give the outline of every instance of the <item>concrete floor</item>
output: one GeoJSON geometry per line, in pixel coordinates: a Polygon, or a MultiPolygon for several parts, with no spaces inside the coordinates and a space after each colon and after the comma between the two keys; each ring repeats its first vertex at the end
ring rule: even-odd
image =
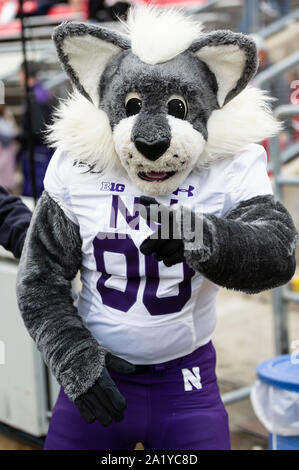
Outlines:
{"type": "MultiPolygon", "coordinates": [[[[274,348],[272,313],[269,292],[253,296],[222,290],[218,293],[218,319],[214,339],[214,343],[217,353],[217,372],[220,388],[223,393],[254,383],[256,375],[255,370],[258,363],[275,355],[274,348]]],[[[226,407],[229,415],[232,449],[238,450],[261,449],[267,449],[267,431],[259,422],[255,416],[249,398],[226,407]]],[[[299,306],[291,305],[289,311],[289,328],[291,341],[299,339],[299,306]]],[[[21,441],[17,441],[10,436],[0,436],[0,450],[9,449],[36,449],[37,447],[21,441]]],[[[137,448],[142,448],[139,444],[137,448]]]]}

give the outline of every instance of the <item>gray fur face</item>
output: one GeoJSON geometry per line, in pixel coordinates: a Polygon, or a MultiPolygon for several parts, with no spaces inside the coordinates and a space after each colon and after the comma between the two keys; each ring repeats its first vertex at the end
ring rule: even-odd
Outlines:
{"type": "Polygon", "coordinates": [[[183,181],[198,163],[205,147],[208,135],[208,122],[213,110],[223,106],[243,90],[255,72],[257,64],[256,45],[244,35],[225,31],[218,31],[207,34],[202,34],[186,47],[180,50],[178,45],[177,52],[170,57],[157,57],[153,60],[133,42],[131,47],[130,41],[117,33],[104,28],[83,24],[66,23],[55,29],[54,37],[59,57],[65,70],[79,91],[97,107],[99,107],[107,114],[113,134],[114,147],[119,158],[134,183],[143,193],[151,195],[163,195],[172,193],[183,181]]]}
{"type": "Polygon", "coordinates": [[[142,103],[142,107],[137,120],[134,131],[134,136],[139,133],[143,134],[142,128],[146,124],[141,121],[150,120],[150,124],[143,137],[155,138],[156,134],[150,128],[163,119],[163,125],[167,126],[166,118],[168,114],[167,102],[172,95],[182,96],[187,104],[188,111],[185,119],[198,131],[207,136],[207,129],[206,125],[211,112],[218,107],[216,95],[217,89],[217,84],[214,76],[203,62],[197,59],[194,55],[187,51],[169,61],[162,64],[150,65],[143,62],[129,50],[119,54],[107,67],[102,77],[99,89],[101,107],[107,112],[113,130],[121,119],[127,118],[125,106],[125,98],[131,92],[139,93],[142,103]]]}
{"type": "Polygon", "coordinates": [[[201,153],[207,137],[207,122],[212,111],[218,107],[216,94],[217,90],[217,84],[214,76],[203,62],[187,51],[169,61],[162,64],[150,65],[143,62],[129,50],[118,55],[107,67],[102,77],[99,89],[100,95],[100,106],[108,115],[113,132],[116,149],[122,163],[137,186],[148,194],[166,194],[175,190],[195,165],[201,153]],[[163,139],[168,139],[169,145],[161,156],[153,160],[139,150],[136,146],[136,142],[140,138],[148,142],[157,142],[163,139]],[[183,120],[169,115],[168,102],[174,97],[183,100],[186,106],[186,115],[183,120]],[[135,94],[141,101],[141,108],[138,114],[128,117],[126,110],[126,98],[135,94]],[[152,172],[165,173],[165,179],[159,180],[145,181],[144,177],[152,172]]]}

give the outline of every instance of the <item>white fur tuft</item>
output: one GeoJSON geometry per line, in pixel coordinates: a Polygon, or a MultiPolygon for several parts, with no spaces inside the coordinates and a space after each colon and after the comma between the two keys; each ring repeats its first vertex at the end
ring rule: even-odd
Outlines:
{"type": "Polygon", "coordinates": [[[207,144],[203,153],[200,158],[198,165],[201,166],[221,158],[232,156],[239,152],[241,148],[251,143],[258,143],[278,133],[282,127],[281,123],[274,118],[270,107],[270,102],[274,100],[263,90],[249,86],[222,108],[214,110],[208,121],[208,137],[207,144]]]}
{"type": "Polygon", "coordinates": [[[177,55],[186,50],[199,36],[202,30],[202,25],[184,14],[179,9],[174,9],[143,6],[138,6],[130,9],[127,21],[124,25],[127,30],[131,43],[133,53],[139,57],[142,61],[151,65],[164,62],[173,58],[177,55]]]}
{"type": "Polygon", "coordinates": [[[55,111],[54,123],[48,127],[47,141],[51,146],[56,147],[60,146],[69,156],[75,160],[79,160],[91,165],[95,165],[98,170],[114,167],[119,160],[114,147],[112,132],[107,114],[100,109],[95,107],[92,103],[82,96],[79,92],[75,91],[73,95],[66,100],[61,102],[59,108],[55,111]]]}

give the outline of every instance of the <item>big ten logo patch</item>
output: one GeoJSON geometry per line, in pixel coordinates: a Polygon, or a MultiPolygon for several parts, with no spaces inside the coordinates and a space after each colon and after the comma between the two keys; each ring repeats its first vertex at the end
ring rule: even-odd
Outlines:
{"type": "Polygon", "coordinates": [[[198,367],[193,367],[191,372],[189,369],[185,368],[181,370],[182,372],[184,383],[184,387],[185,391],[190,391],[194,389],[201,389],[202,387],[200,372],[200,368],[198,367]]]}
{"type": "Polygon", "coordinates": [[[2,341],[0,341],[0,365],[4,365],[5,363],[5,343],[2,341]]]}
{"type": "Polygon", "coordinates": [[[125,188],[125,185],[120,183],[108,182],[103,182],[105,181],[101,182],[100,190],[102,191],[119,192],[124,192],[125,188]]]}

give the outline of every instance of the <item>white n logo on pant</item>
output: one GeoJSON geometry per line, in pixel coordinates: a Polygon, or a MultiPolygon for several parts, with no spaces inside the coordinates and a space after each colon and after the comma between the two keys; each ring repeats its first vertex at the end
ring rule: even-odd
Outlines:
{"type": "Polygon", "coordinates": [[[188,369],[186,368],[182,369],[182,372],[184,380],[184,385],[185,391],[191,391],[194,386],[197,390],[202,388],[200,372],[200,368],[198,367],[192,367],[192,372],[188,369]]]}

